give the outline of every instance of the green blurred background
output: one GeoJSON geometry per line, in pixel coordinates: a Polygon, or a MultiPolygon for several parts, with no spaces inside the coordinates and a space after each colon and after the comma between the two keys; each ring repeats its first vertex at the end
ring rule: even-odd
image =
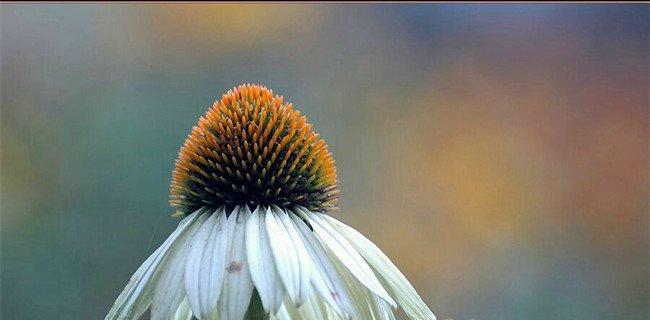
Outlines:
{"type": "Polygon", "coordinates": [[[1,319],[101,319],[140,263],[164,240],[177,223],[167,202],[170,175],[179,147],[200,115],[230,87],[249,82],[267,85],[303,111],[328,143],[337,163],[343,197],[338,217],[378,243],[410,279],[439,319],[648,319],[650,314],[648,226],[649,202],[649,5],[225,5],[115,4],[37,5],[1,4],[1,319]]]}

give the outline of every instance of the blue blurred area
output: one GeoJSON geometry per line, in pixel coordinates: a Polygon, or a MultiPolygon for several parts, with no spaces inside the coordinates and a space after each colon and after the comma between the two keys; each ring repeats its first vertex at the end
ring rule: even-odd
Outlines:
{"type": "Polygon", "coordinates": [[[612,5],[524,4],[505,5],[397,4],[244,5],[240,4],[31,4],[3,3],[0,8],[1,126],[1,318],[6,319],[101,319],[139,264],[164,240],[177,223],[167,202],[169,180],[178,149],[200,115],[228,89],[242,83],[258,83],[270,87],[304,113],[328,143],[337,163],[343,195],[339,217],[378,243],[410,279],[439,319],[649,319],[650,313],[648,226],[649,198],[648,43],[649,21],[647,4],[612,5]]]}

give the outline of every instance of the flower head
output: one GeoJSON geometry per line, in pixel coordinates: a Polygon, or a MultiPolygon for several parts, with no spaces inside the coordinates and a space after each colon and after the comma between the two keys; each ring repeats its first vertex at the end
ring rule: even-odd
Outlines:
{"type": "Polygon", "coordinates": [[[203,206],[216,207],[242,205],[275,205],[285,207],[302,206],[310,210],[323,212],[334,208],[338,199],[337,177],[333,159],[324,141],[314,131],[303,115],[266,87],[255,85],[243,85],[228,92],[199,120],[181,149],[173,174],[170,203],[183,212],[191,212],[203,206]]]}
{"type": "Polygon", "coordinates": [[[137,319],[150,308],[152,319],[222,319],[231,320],[254,319],[394,319],[393,311],[399,304],[412,319],[435,319],[408,281],[381,250],[357,231],[324,213],[336,207],[338,194],[336,172],[333,159],[326,146],[302,115],[265,87],[245,84],[228,92],[201,118],[181,149],[172,178],[170,202],[184,218],[174,232],[137,270],[108,313],[105,319],[137,319]]]}

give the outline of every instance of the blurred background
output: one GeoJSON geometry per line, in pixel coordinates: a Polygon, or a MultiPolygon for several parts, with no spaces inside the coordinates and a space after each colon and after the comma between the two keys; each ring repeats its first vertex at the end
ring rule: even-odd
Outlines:
{"type": "Polygon", "coordinates": [[[179,147],[200,115],[229,88],[250,82],[267,85],[304,112],[329,144],[337,163],[343,197],[338,218],[362,231],[392,257],[440,319],[649,319],[649,260],[649,14],[648,5],[365,5],[111,4],[37,5],[1,4],[1,318],[6,319],[102,319],[134,271],[177,225],[167,201],[170,176],[179,147]]]}

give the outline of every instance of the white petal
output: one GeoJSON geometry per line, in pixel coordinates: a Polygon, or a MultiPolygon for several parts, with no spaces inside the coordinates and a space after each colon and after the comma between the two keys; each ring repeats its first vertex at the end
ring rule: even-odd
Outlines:
{"type": "Polygon", "coordinates": [[[392,305],[396,304],[383,287],[372,270],[364,259],[350,243],[347,239],[346,239],[324,219],[326,215],[314,213],[306,209],[298,207],[298,209],[312,226],[316,234],[322,241],[349,271],[362,283],[369,289],[392,305]]]}
{"type": "Polygon", "coordinates": [[[326,221],[347,238],[358,251],[378,273],[386,283],[388,288],[397,301],[411,319],[423,319],[436,320],[435,316],[431,311],[424,303],[413,287],[399,270],[381,250],[376,245],[366,238],[359,232],[331,217],[325,216],[326,221]]]}
{"type": "Polygon", "coordinates": [[[235,220],[227,220],[224,209],[220,209],[212,214],[193,238],[185,270],[185,288],[189,304],[194,314],[201,319],[209,319],[216,307],[223,283],[227,255],[229,251],[230,240],[235,227],[235,220]]]}
{"type": "Polygon", "coordinates": [[[344,285],[344,283],[330,259],[324,248],[307,225],[301,218],[294,214],[292,218],[300,233],[313,263],[314,269],[311,283],[321,296],[330,306],[335,311],[343,318],[347,318],[354,311],[351,305],[349,296],[347,290],[344,285]]]}
{"type": "MultiPolygon", "coordinates": [[[[319,298],[315,295],[312,295],[303,305],[298,308],[298,312],[301,316],[295,319],[304,319],[327,320],[341,320],[342,318],[328,306],[326,302],[319,298]]],[[[360,317],[357,319],[371,319],[366,317],[360,317]]]]}
{"type": "Polygon", "coordinates": [[[163,268],[161,268],[159,279],[154,290],[154,294],[151,312],[151,319],[156,320],[168,320],[177,310],[182,301],[185,296],[185,290],[183,284],[185,264],[189,249],[189,245],[194,235],[208,218],[208,214],[202,214],[196,221],[175,243],[173,247],[170,249],[163,268]]]}
{"type": "Polygon", "coordinates": [[[173,316],[172,315],[171,320],[191,320],[192,318],[192,313],[188,302],[186,298],[185,298],[177,309],[173,316]]]}
{"type": "Polygon", "coordinates": [[[378,314],[379,314],[381,319],[395,320],[395,317],[393,311],[391,307],[388,303],[377,296],[373,295],[372,297],[375,301],[378,310],[378,314]]]}
{"type": "Polygon", "coordinates": [[[300,314],[302,319],[324,320],[328,319],[327,307],[323,304],[316,298],[312,297],[305,302],[298,310],[300,314]]]}
{"type": "Polygon", "coordinates": [[[152,301],[152,297],[153,283],[157,275],[158,270],[169,249],[179,236],[183,234],[197,219],[206,210],[202,208],[184,218],[176,229],[163,243],[138,269],[131,278],[125,289],[121,292],[116,301],[105,318],[106,320],[113,319],[137,319],[148,308],[152,301]]]}
{"type": "MultiPolygon", "coordinates": [[[[304,317],[300,314],[299,307],[295,305],[293,301],[287,296],[284,301],[282,306],[281,309],[284,308],[288,317],[287,319],[296,320],[304,319],[302,318],[304,317]]],[[[280,313],[279,311],[278,314],[280,313]]]]}
{"type": "Polygon", "coordinates": [[[266,231],[265,224],[265,220],[266,210],[258,207],[250,216],[246,225],[246,244],[247,258],[252,280],[259,294],[265,311],[273,314],[276,313],[282,303],[284,296],[284,289],[281,281],[277,274],[276,269],[271,250],[269,237],[266,231]]]}
{"type": "Polygon", "coordinates": [[[352,301],[357,315],[355,318],[373,319],[382,320],[393,320],[394,316],[390,305],[380,297],[376,295],[363,285],[351,274],[346,269],[340,262],[336,262],[336,266],[348,289],[351,293],[352,301]],[[358,315],[363,315],[363,317],[359,317],[358,315]]]}
{"type": "Polygon", "coordinates": [[[287,307],[287,303],[283,303],[278,310],[276,314],[272,314],[270,317],[270,320],[286,320],[299,319],[298,312],[293,305],[289,300],[288,305],[289,303],[291,310],[292,308],[292,313],[290,313],[287,307]],[[294,314],[294,317],[292,317],[292,314],[294,314]]]}
{"type": "Polygon", "coordinates": [[[251,299],[254,287],[250,274],[246,256],[245,237],[246,222],[250,215],[250,211],[245,206],[236,208],[231,214],[227,221],[235,221],[235,229],[231,240],[231,246],[227,261],[226,273],[224,279],[224,283],[218,306],[218,317],[222,320],[240,320],[244,317],[251,299]]]}
{"type": "Polygon", "coordinates": [[[304,296],[302,293],[303,284],[301,276],[301,266],[299,253],[294,244],[289,232],[279,216],[286,213],[267,210],[265,221],[267,232],[269,236],[272,252],[279,276],[282,281],[291,300],[294,304],[299,305],[304,301],[304,296]]]}
{"type": "Polygon", "coordinates": [[[372,319],[381,320],[390,320],[394,318],[391,307],[388,302],[387,302],[371,291],[364,285],[360,283],[356,277],[349,272],[345,266],[338,262],[337,267],[345,283],[346,288],[349,290],[351,299],[350,298],[354,311],[354,318],[372,319]]]}
{"type": "Polygon", "coordinates": [[[277,216],[282,223],[290,238],[294,248],[297,254],[299,266],[299,281],[300,283],[298,295],[298,301],[293,301],[299,306],[303,300],[304,302],[311,294],[310,282],[314,267],[309,254],[306,249],[302,238],[299,233],[297,228],[290,216],[295,215],[291,212],[287,212],[274,205],[274,210],[277,216]]]}

